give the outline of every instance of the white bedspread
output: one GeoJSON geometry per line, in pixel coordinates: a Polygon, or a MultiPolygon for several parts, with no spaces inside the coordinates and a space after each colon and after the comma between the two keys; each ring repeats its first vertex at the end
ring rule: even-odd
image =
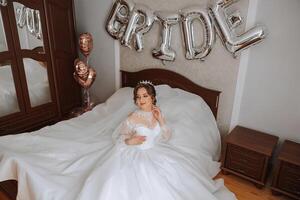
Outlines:
{"type": "MultiPolygon", "coordinates": [[[[25,200],[71,200],[80,199],[93,200],[99,198],[98,194],[101,189],[97,184],[89,184],[89,181],[97,179],[103,180],[106,174],[99,174],[95,173],[98,167],[103,165],[113,153],[114,146],[112,136],[118,126],[135,108],[132,98],[132,88],[123,88],[118,91],[104,103],[99,105],[92,110],[77,118],[60,122],[55,125],[46,127],[36,132],[0,137],[0,181],[11,179],[18,179],[18,199],[25,200]],[[79,194],[90,194],[84,198],[79,198],[79,194]]],[[[219,172],[219,163],[213,160],[217,160],[220,152],[220,136],[213,116],[208,107],[201,98],[178,89],[172,89],[165,85],[157,86],[158,100],[158,105],[161,109],[169,125],[173,131],[173,135],[169,143],[189,155],[201,168],[207,175],[202,179],[209,181],[219,172]]],[[[234,199],[233,195],[223,186],[213,194],[217,199],[224,200],[234,199]]]]}

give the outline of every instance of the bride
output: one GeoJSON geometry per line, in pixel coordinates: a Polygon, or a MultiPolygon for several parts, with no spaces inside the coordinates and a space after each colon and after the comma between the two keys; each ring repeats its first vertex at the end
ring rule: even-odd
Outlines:
{"type": "MultiPolygon", "coordinates": [[[[144,81],[137,84],[134,90],[134,101],[138,109],[129,115],[122,124],[118,132],[115,142],[114,152],[99,169],[98,173],[106,176],[97,181],[99,188],[98,195],[100,200],[212,200],[221,199],[217,194],[221,190],[225,190],[222,195],[222,200],[225,199],[236,199],[234,195],[226,190],[221,180],[216,181],[212,180],[206,172],[201,168],[201,164],[195,162],[191,155],[169,144],[168,141],[171,138],[172,132],[168,126],[160,110],[156,105],[156,93],[152,82],[144,81]]],[[[83,200],[86,194],[82,193],[79,198],[83,200]]]]}
{"type": "Polygon", "coordinates": [[[126,117],[128,113],[134,110],[135,105],[128,101],[124,102],[124,98],[130,98],[131,88],[125,88],[109,99],[108,104],[101,104],[87,115],[44,128],[39,131],[21,134],[0,137],[0,181],[13,179],[18,181],[18,194],[17,199],[28,200],[179,200],[235,200],[235,196],[225,188],[222,180],[211,180],[213,176],[219,171],[219,163],[212,160],[214,145],[218,146],[218,133],[214,131],[216,127],[212,127],[211,120],[205,118],[206,114],[205,109],[201,112],[189,115],[188,111],[181,114],[177,111],[184,112],[184,108],[192,109],[196,106],[201,108],[202,103],[184,97],[183,93],[179,96],[157,87],[158,91],[166,97],[160,99],[161,107],[169,111],[166,115],[170,121],[166,121],[161,111],[156,105],[156,92],[154,86],[149,82],[140,82],[134,89],[134,100],[137,109],[126,117]],[[199,126],[207,126],[213,132],[198,130],[199,126]],[[175,122],[170,116],[177,114],[175,122]],[[186,105],[179,107],[181,103],[186,103],[186,105]],[[178,108],[171,109],[174,105],[178,108]],[[181,121],[176,121],[180,117],[181,121]]]}

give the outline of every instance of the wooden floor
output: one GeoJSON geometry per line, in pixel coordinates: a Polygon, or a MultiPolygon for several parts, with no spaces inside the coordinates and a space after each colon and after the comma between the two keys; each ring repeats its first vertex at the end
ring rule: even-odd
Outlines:
{"type": "Polygon", "coordinates": [[[245,180],[234,175],[224,175],[220,173],[217,177],[218,178],[223,178],[225,183],[226,187],[235,194],[238,200],[289,200],[291,199],[281,195],[279,196],[275,196],[271,194],[271,191],[268,186],[264,187],[263,189],[259,189],[254,186],[255,185],[250,182],[245,180]]]}
{"type": "MultiPolygon", "coordinates": [[[[253,184],[249,182],[234,175],[224,175],[220,174],[216,177],[219,178],[223,178],[225,182],[226,187],[235,194],[238,200],[290,200],[289,198],[282,196],[276,196],[272,195],[270,189],[267,187],[260,189],[256,188],[253,184]]],[[[6,198],[0,191],[0,200],[8,200],[10,199],[6,198]]]]}

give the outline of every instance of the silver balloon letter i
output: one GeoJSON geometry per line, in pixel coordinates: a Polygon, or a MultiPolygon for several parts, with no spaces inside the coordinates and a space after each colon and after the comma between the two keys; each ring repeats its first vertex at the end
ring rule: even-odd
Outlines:
{"type": "Polygon", "coordinates": [[[161,38],[161,42],[160,47],[157,48],[152,50],[152,55],[156,58],[160,59],[164,61],[174,61],[176,55],[175,51],[170,48],[172,30],[172,26],[176,24],[177,24],[180,19],[180,16],[176,13],[172,13],[164,11],[159,11],[154,13],[155,14],[157,19],[160,23],[162,27],[161,38]]]}

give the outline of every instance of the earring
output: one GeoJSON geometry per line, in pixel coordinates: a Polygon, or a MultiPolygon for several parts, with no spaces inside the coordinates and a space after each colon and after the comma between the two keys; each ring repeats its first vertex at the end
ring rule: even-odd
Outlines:
{"type": "Polygon", "coordinates": [[[152,104],[155,105],[156,99],[154,97],[152,100],[152,104]]]}

